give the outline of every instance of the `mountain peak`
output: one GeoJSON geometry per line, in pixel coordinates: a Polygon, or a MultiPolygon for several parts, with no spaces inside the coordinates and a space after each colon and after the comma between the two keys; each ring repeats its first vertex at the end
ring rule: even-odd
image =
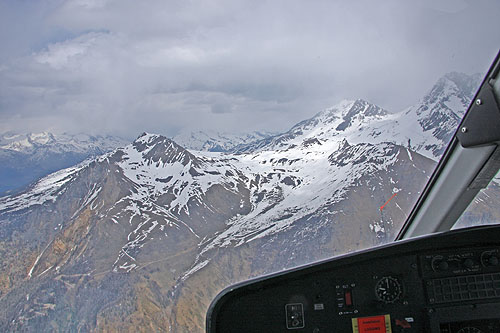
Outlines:
{"type": "Polygon", "coordinates": [[[195,156],[169,138],[161,135],[148,133],[144,132],[132,143],[132,147],[139,153],[141,153],[142,159],[150,163],[158,163],[161,161],[165,163],[181,162],[184,166],[191,161],[195,164],[197,164],[197,160],[195,156]]]}
{"type": "Polygon", "coordinates": [[[362,99],[350,100],[345,99],[333,106],[317,114],[312,118],[299,123],[292,128],[309,128],[318,126],[318,124],[330,124],[341,119],[344,121],[336,127],[338,131],[342,131],[351,125],[356,119],[361,121],[367,118],[375,118],[386,115],[389,113],[382,108],[362,99]]]}
{"type": "Polygon", "coordinates": [[[458,117],[462,117],[470,103],[471,99],[480,83],[481,75],[479,74],[470,75],[456,72],[450,72],[441,77],[432,88],[424,97],[422,101],[424,107],[417,111],[419,113],[435,106],[441,110],[452,110],[458,117]]]}
{"type": "Polygon", "coordinates": [[[381,120],[389,114],[385,109],[361,99],[355,100],[343,100],[335,105],[318,113],[311,118],[298,123],[287,132],[270,137],[249,145],[244,145],[235,150],[236,153],[246,153],[261,150],[266,150],[287,149],[299,145],[303,147],[302,142],[314,142],[310,139],[328,140],[347,135],[346,132],[358,133],[363,132],[363,128],[369,127],[372,122],[381,120]]]}
{"type": "Polygon", "coordinates": [[[457,87],[459,92],[467,96],[472,96],[476,91],[480,83],[483,76],[482,74],[478,73],[471,75],[459,72],[451,72],[444,75],[440,80],[447,80],[453,83],[457,87]]]}
{"type": "Polygon", "coordinates": [[[354,121],[357,120],[361,121],[367,118],[374,118],[384,116],[388,114],[388,112],[382,108],[361,99],[356,99],[349,108],[345,108],[343,112],[343,122],[339,124],[335,129],[339,131],[343,131],[353,124],[354,121]]]}
{"type": "Polygon", "coordinates": [[[388,112],[384,109],[374,104],[362,99],[358,99],[356,100],[355,100],[350,110],[349,109],[349,113],[362,114],[365,116],[382,116],[388,114],[388,112]]]}
{"type": "Polygon", "coordinates": [[[476,90],[479,85],[481,76],[479,74],[469,75],[462,73],[452,72],[441,77],[429,92],[425,95],[416,111],[420,124],[425,131],[431,131],[435,137],[445,143],[447,143],[470,104],[476,90]]]}
{"type": "Polygon", "coordinates": [[[134,141],[134,143],[145,144],[149,143],[155,140],[159,137],[161,137],[161,135],[152,133],[144,132],[143,131],[134,141]]]}
{"type": "Polygon", "coordinates": [[[29,133],[27,136],[29,142],[34,145],[45,145],[50,144],[56,142],[56,140],[53,134],[49,132],[42,132],[40,133],[29,133]]]}

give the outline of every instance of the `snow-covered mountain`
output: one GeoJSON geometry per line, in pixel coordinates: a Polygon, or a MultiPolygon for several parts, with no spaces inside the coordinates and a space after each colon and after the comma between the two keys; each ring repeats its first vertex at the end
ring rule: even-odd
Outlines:
{"type": "Polygon", "coordinates": [[[292,149],[302,146],[307,148],[309,145],[320,144],[324,141],[339,142],[345,139],[354,142],[368,142],[367,130],[371,129],[372,125],[388,118],[389,113],[383,109],[363,100],[359,99],[355,101],[345,100],[332,107],[320,112],[310,119],[302,121],[293,127],[287,132],[263,139],[259,141],[237,147],[234,150],[235,153],[247,153],[259,151],[268,151],[292,149]]]}
{"type": "Polygon", "coordinates": [[[73,135],[69,134],[55,134],[48,132],[22,134],[9,132],[0,135],[0,195],[20,189],[41,177],[53,172],[76,164],[87,158],[97,156],[121,146],[127,145],[128,141],[117,137],[107,136],[93,136],[82,134],[73,135]]]}
{"type": "Polygon", "coordinates": [[[186,149],[198,151],[228,152],[234,149],[235,147],[264,139],[273,135],[273,133],[260,131],[256,131],[249,133],[235,134],[218,132],[204,131],[197,131],[193,132],[185,132],[175,136],[171,139],[186,149]]]}
{"type": "Polygon", "coordinates": [[[110,136],[94,136],[83,134],[55,134],[48,132],[21,134],[8,133],[0,135],[0,149],[16,151],[21,153],[32,154],[36,157],[40,158],[42,153],[68,153],[68,152],[85,154],[92,153],[96,156],[126,144],[127,140],[118,137],[110,136]]]}
{"type": "Polygon", "coordinates": [[[480,82],[481,75],[477,74],[471,76],[461,73],[447,73],[436,84],[416,105],[396,113],[392,113],[361,99],[354,101],[345,100],[334,106],[319,113],[313,117],[294,126],[288,132],[263,139],[257,142],[239,146],[233,150],[237,153],[244,153],[267,150],[280,150],[301,145],[307,142],[330,140],[338,141],[346,139],[351,143],[369,142],[374,143],[390,142],[403,146],[435,160],[439,159],[468,107],[480,82]]]}
{"type": "Polygon", "coordinates": [[[431,173],[438,155],[445,145],[445,128],[454,121],[453,115],[463,113],[472,96],[460,95],[474,79],[452,74],[444,77],[416,106],[398,113],[391,113],[364,100],[344,101],[294,126],[290,131],[235,148],[233,153],[187,150],[176,142],[160,135],[143,133],[132,143],[68,169],[61,170],[38,181],[23,193],[0,198],[0,307],[7,310],[0,314],[0,329],[5,330],[129,330],[140,326],[149,331],[203,331],[203,315],[210,301],[221,288],[240,280],[321,259],[335,254],[375,245],[393,238],[431,173]],[[379,207],[395,194],[394,200],[381,211],[379,207]]]}

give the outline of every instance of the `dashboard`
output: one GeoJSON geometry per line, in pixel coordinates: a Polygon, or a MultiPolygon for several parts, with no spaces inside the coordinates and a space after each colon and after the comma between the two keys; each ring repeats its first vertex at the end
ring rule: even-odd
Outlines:
{"type": "Polygon", "coordinates": [[[488,226],[453,231],[394,243],[377,248],[343,256],[246,282],[226,289],[212,302],[207,314],[207,332],[308,332],[312,333],[335,332],[369,333],[406,332],[467,333],[485,333],[500,332],[500,226],[488,226]]]}

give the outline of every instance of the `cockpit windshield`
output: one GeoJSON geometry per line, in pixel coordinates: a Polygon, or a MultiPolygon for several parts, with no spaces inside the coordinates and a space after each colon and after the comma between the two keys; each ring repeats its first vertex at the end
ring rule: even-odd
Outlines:
{"type": "MultiPolygon", "coordinates": [[[[394,241],[433,174],[471,103],[500,45],[500,4],[494,1],[352,2],[312,2],[289,1],[265,2],[215,1],[186,2],[90,0],[23,2],[9,0],[0,2],[0,255],[0,321],[0,331],[132,331],[202,332],[207,308],[217,293],[233,283],[394,241]]],[[[500,181],[498,176],[478,195],[454,227],[459,228],[500,222],[500,181]]]]}
{"type": "Polygon", "coordinates": [[[462,228],[480,225],[496,224],[500,223],[499,209],[494,207],[499,207],[494,203],[498,203],[500,196],[500,179],[497,175],[489,184],[487,188],[481,191],[456,223],[453,228],[462,228]]]}

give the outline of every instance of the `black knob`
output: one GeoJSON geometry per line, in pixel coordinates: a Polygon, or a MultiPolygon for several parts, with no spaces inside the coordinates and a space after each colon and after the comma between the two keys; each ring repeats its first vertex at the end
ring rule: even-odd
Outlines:
{"type": "Polygon", "coordinates": [[[448,269],[449,268],[449,264],[445,261],[443,261],[439,263],[438,268],[439,270],[443,271],[448,269]]]}
{"type": "Polygon", "coordinates": [[[464,263],[463,263],[466,268],[471,269],[473,267],[474,263],[472,259],[469,258],[465,260],[464,263]]]}

